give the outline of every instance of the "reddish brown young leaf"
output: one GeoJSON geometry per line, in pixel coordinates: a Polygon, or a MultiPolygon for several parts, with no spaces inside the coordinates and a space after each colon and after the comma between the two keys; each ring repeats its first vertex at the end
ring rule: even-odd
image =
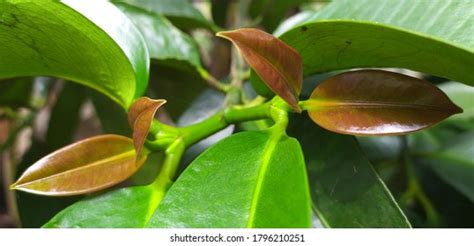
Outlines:
{"type": "Polygon", "coordinates": [[[260,30],[251,28],[242,28],[237,30],[221,32],[217,33],[218,36],[229,40],[238,47],[242,55],[247,62],[274,93],[282,98],[297,112],[301,112],[298,102],[298,97],[301,91],[303,78],[303,72],[301,59],[297,51],[272,35],[260,30]]]}
{"type": "Polygon", "coordinates": [[[133,141],[136,150],[139,154],[141,150],[148,133],[150,127],[155,114],[159,107],[166,103],[166,100],[161,99],[155,100],[151,99],[147,97],[141,97],[132,104],[128,113],[128,119],[129,123],[133,130],[133,141]]]}
{"type": "Polygon", "coordinates": [[[11,188],[37,194],[55,196],[62,196],[83,194],[88,193],[106,188],[118,183],[131,176],[143,164],[146,159],[146,155],[142,155],[137,159],[133,144],[132,139],[123,136],[115,135],[102,135],[80,141],[58,150],[44,157],[29,167],[11,188]]]}
{"type": "Polygon", "coordinates": [[[359,135],[394,135],[407,133],[423,129],[437,123],[453,114],[459,113],[463,110],[455,105],[440,89],[428,82],[404,75],[386,71],[368,70],[359,70],[340,74],[321,83],[313,92],[306,106],[311,119],[319,125],[331,131],[344,134],[359,135]]]}

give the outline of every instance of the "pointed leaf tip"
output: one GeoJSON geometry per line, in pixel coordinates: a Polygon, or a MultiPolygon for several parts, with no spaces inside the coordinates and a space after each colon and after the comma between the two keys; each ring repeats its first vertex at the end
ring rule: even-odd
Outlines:
{"type": "Polygon", "coordinates": [[[130,108],[128,115],[128,119],[129,123],[133,130],[133,140],[136,152],[137,152],[137,157],[141,151],[151,125],[153,119],[156,112],[162,105],[166,103],[166,100],[162,99],[158,99],[154,100],[147,97],[141,97],[134,102],[130,108]]]}
{"type": "Polygon", "coordinates": [[[18,181],[10,186],[11,189],[20,190],[36,194],[52,196],[61,196],[76,195],[94,192],[114,185],[126,179],[136,172],[146,159],[145,154],[136,159],[136,157],[132,139],[123,136],[115,135],[101,135],[80,141],[60,149],[42,158],[27,169],[18,180],[18,181]]]}
{"type": "Polygon", "coordinates": [[[328,130],[342,134],[361,135],[398,135],[420,130],[431,126],[456,113],[461,113],[462,109],[453,103],[444,92],[432,84],[423,80],[392,72],[373,70],[360,70],[343,73],[328,79],[317,86],[313,92],[309,101],[305,104],[312,120],[319,125],[328,130]]]}
{"type": "Polygon", "coordinates": [[[249,65],[267,85],[272,91],[286,101],[294,111],[301,112],[298,102],[298,97],[302,89],[303,73],[301,58],[297,51],[282,41],[272,35],[258,29],[250,28],[244,28],[231,31],[218,32],[216,36],[230,40],[240,51],[242,55],[249,65]]]}

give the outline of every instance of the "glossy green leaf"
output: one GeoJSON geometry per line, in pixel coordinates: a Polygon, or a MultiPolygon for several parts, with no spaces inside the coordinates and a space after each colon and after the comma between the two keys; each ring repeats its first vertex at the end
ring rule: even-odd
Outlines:
{"type": "Polygon", "coordinates": [[[389,1],[365,0],[359,1],[337,0],[308,18],[302,18],[301,22],[279,37],[285,42],[294,48],[301,54],[305,75],[335,70],[359,67],[400,67],[422,72],[454,80],[470,85],[474,85],[474,76],[471,71],[474,66],[474,43],[473,28],[474,15],[470,1],[447,0],[417,1],[404,0],[398,1],[389,1]]]}
{"type": "Polygon", "coordinates": [[[45,75],[63,78],[80,83],[93,88],[107,95],[126,108],[136,96],[140,96],[147,86],[149,61],[146,46],[140,33],[124,14],[113,5],[105,1],[79,1],[67,0],[62,2],[50,0],[1,0],[0,5],[0,43],[4,44],[0,48],[0,78],[45,75]]]}
{"type": "Polygon", "coordinates": [[[149,227],[307,227],[311,226],[309,192],[303,158],[298,142],[294,139],[284,136],[272,135],[267,132],[243,132],[231,136],[213,146],[201,155],[180,175],[178,179],[168,192],[150,221],[149,227]]]}
{"type": "Polygon", "coordinates": [[[115,135],[102,135],[80,141],[58,150],[44,157],[29,167],[11,188],[37,194],[55,196],[74,195],[88,193],[109,187],[124,180],[133,174],[142,165],[146,158],[146,155],[142,155],[137,159],[133,145],[132,140],[126,137],[115,135]],[[99,147],[102,151],[96,151],[99,147]]]}
{"type": "Polygon", "coordinates": [[[167,19],[156,13],[150,12],[145,9],[124,3],[115,3],[119,8],[130,17],[142,33],[147,44],[150,55],[151,58],[167,64],[168,66],[173,65],[180,68],[187,69],[191,65],[195,71],[203,69],[200,60],[199,50],[196,44],[190,36],[173,26],[167,19]],[[187,66],[181,64],[181,62],[187,63],[187,66]]]}
{"type": "Polygon", "coordinates": [[[303,78],[303,73],[300,55],[292,48],[280,40],[265,32],[254,28],[243,28],[235,30],[217,33],[217,36],[230,40],[233,44],[237,46],[242,55],[249,65],[270,88],[274,92],[287,102],[296,112],[302,112],[298,105],[298,97],[301,91],[303,78]]]}
{"type": "Polygon", "coordinates": [[[76,203],[68,207],[59,213],[46,223],[43,227],[48,228],[141,228],[145,226],[155,210],[163,194],[156,190],[151,186],[135,186],[137,187],[124,188],[90,197],[76,203]]]}
{"type": "Polygon", "coordinates": [[[421,130],[437,123],[453,114],[462,112],[461,108],[452,103],[448,97],[440,90],[429,82],[404,75],[391,72],[376,70],[360,70],[339,74],[323,82],[316,87],[306,105],[309,115],[313,121],[324,128],[337,133],[357,135],[390,135],[401,134],[421,130]]]}
{"type": "Polygon", "coordinates": [[[311,121],[304,116],[294,115],[290,121],[289,134],[298,138],[302,145],[310,180],[313,203],[313,208],[325,227],[355,227],[359,228],[390,227],[410,227],[410,224],[385,185],[374,170],[357,143],[354,137],[341,135],[332,133],[313,125],[311,121]]]}
{"type": "Polygon", "coordinates": [[[128,115],[128,121],[133,130],[133,142],[137,153],[140,154],[143,145],[147,136],[156,112],[162,105],[166,103],[166,100],[160,99],[154,100],[147,97],[141,97],[134,102],[130,108],[128,115]]]}
{"type": "Polygon", "coordinates": [[[118,3],[123,2],[146,10],[149,12],[158,14],[166,16],[169,19],[177,26],[185,29],[199,27],[207,28],[207,29],[215,31],[216,28],[214,24],[205,18],[193,5],[191,1],[187,0],[161,0],[157,1],[143,0],[112,0],[118,3]]]}

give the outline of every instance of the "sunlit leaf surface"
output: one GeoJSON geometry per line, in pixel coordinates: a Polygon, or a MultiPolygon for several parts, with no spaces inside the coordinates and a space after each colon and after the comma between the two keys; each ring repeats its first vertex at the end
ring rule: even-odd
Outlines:
{"type": "Polygon", "coordinates": [[[141,96],[147,87],[149,59],[145,43],[140,33],[130,20],[117,8],[107,1],[81,1],[67,0],[63,1],[43,0],[5,0],[0,2],[0,58],[0,78],[44,75],[62,78],[77,82],[95,89],[108,96],[125,108],[129,106],[135,97],[141,96]]]}

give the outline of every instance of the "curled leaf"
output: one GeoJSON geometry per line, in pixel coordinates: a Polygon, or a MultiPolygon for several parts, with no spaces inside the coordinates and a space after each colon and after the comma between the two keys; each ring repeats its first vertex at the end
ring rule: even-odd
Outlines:
{"type": "Polygon", "coordinates": [[[155,114],[159,107],[166,103],[166,100],[161,99],[155,100],[151,99],[147,97],[141,97],[132,104],[128,113],[128,121],[133,130],[133,142],[137,153],[140,153],[155,114]]]}
{"type": "Polygon", "coordinates": [[[321,83],[313,92],[310,99],[306,104],[309,115],[314,122],[326,129],[338,133],[356,135],[394,135],[408,133],[429,127],[454,114],[462,112],[462,109],[457,106],[437,87],[426,81],[404,75],[386,71],[368,70],[360,70],[340,74],[321,83]]]}
{"type": "Polygon", "coordinates": [[[62,196],[83,194],[107,188],[124,180],[133,174],[143,164],[146,159],[146,155],[142,155],[137,159],[131,138],[115,135],[102,135],[83,140],[60,149],[44,157],[29,167],[11,188],[37,194],[53,196],[62,196]]]}
{"type": "Polygon", "coordinates": [[[221,32],[217,33],[218,36],[229,40],[238,47],[242,55],[249,65],[270,88],[274,92],[283,99],[297,112],[301,112],[298,102],[298,97],[301,91],[303,78],[303,72],[301,59],[297,51],[282,41],[271,35],[263,31],[252,28],[242,28],[237,30],[221,32]]]}

